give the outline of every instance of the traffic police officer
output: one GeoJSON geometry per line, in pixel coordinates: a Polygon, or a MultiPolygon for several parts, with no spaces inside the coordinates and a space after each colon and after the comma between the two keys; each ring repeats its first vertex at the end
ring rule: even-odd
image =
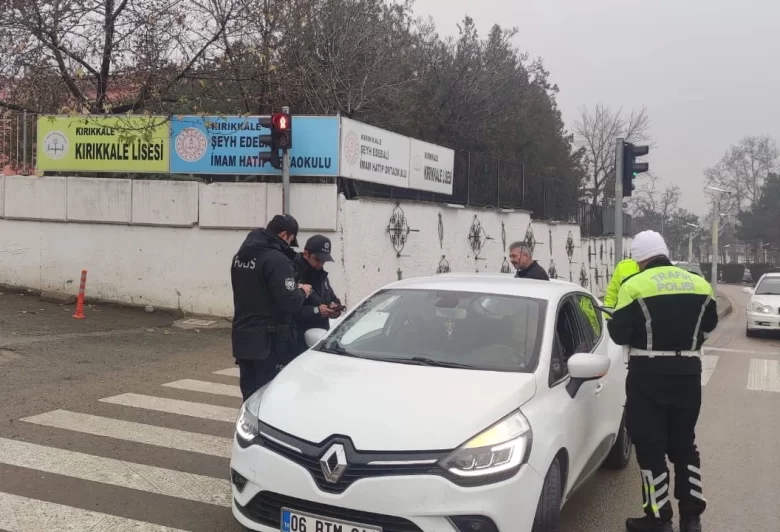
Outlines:
{"type": "Polygon", "coordinates": [[[629,258],[621,261],[616,265],[612,278],[607,288],[604,300],[604,305],[610,308],[614,308],[617,302],[617,299],[620,287],[624,280],[630,276],[640,271],[639,266],[633,258],[629,258]]]}
{"type": "Polygon", "coordinates": [[[293,319],[311,292],[311,286],[296,283],[292,260],[296,254],[290,246],[297,246],[298,223],[291,215],[277,215],[268,223],[267,227],[251,231],[234,257],[231,267],[231,276],[234,304],[232,335],[233,355],[240,370],[240,387],[244,401],[252,394],[274,378],[283,367],[295,356],[296,336],[293,319]]]}
{"type": "Polygon", "coordinates": [[[625,414],[628,433],[635,446],[642,477],[644,518],[627,519],[626,526],[630,532],[672,532],[673,511],[669,491],[669,478],[665,454],[674,465],[675,483],[674,497],[679,501],[681,532],[701,532],[700,516],[706,508],[702,487],[699,455],[695,442],[695,428],[701,407],[701,348],[705,334],[714,330],[718,322],[716,303],[712,288],[704,279],[672,265],[668,257],[669,253],[662,236],[655,231],[644,231],[635,236],[632,243],[632,255],[641,272],[627,278],[620,288],[613,316],[607,326],[614,343],[628,347],[629,354],[625,414]]]}
{"type": "Polygon", "coordinates": [[[298,334],[298,346],[297,350],[299,354],[307,350],[304,334],[306,330],[314,328],[330,330],[330,320],[339,318],[343,310],[342,306],[332,287],[328,278],[328,272],[323,269],[326,262],[333,262],[331,241],[323,235],[314,235],[308,239],[304,247],[304,251],[295,257],[294,262],[297,282],[312,286],[312,291],[295,317],[296,327],[298,334]]]}

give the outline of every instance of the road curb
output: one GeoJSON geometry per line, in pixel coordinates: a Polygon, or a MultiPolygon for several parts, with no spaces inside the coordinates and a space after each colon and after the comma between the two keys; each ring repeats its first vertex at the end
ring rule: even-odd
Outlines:
{"type": "Polygon", "coordinates": [[[724,308],[718,308],[718,315],[719,319],[721,319],[728,315],[732,313],[733,309],[733,306],[730,299],[724,294],[718,292],[718,299],[725,300],[726,304],[724,308]]]}

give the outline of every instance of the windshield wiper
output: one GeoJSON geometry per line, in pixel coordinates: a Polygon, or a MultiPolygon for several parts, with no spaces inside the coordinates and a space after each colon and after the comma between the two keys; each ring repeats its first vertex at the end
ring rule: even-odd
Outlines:
{"type": "Polygon", "coordinates": [[[320,347],[319,350],[320,351],[328,353],[359,358],[364,358],[349,351],[341,345],[338,341],[334,340],[325,346],[320,347]]]}
{"type": "Polygon", "coordinates": [[[398,358],[386,359],[390,361],[411,364],[415,364],[436,367],[470,369],[477,369],[476,366],[468,364],[436,360],[429,358],[416,356],[418,357],[404,358],[398,358]]]}

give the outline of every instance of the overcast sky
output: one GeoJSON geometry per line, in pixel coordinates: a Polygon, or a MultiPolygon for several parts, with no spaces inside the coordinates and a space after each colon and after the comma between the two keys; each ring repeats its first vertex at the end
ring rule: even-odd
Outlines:
{"type": "Polygon", "coordinates": [[[591,107],[599,102],[628,111],[647,105],[655,146],[647,157],[651,170],[665,182],[676,182],[684,192],[681,206],[702,215],[710,208],[703,193],[703,169],[716,163],[728,147],[746,135],[770,135],[780,142],[780,1],[770,0],[417,0],[415,11],[420,16],[433,16],[441,35],[456,34],[458,21],[467,14],[474,18],[483,36],[494,23],[520,29],[515,45],[534,56],[542,57],[554,83],[562,90],[557,97],[568,129],[572,128],[582,104],[591,107]]]}

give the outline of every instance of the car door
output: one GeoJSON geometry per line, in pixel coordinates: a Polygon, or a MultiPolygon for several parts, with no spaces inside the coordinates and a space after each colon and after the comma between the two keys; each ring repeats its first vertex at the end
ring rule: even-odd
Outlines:
{"type": "Polygon", "coordinates": [[[593,453],[585,468],[585,474],[594,469],[605,459],[611,448],[619,427],[624,403],[625,375],[625,365],[622,359],[622,351],[613,344],[611,348],[602,313],[597,309],[595,300],[589,294],[581,293],[574,296],[578,303],[576,307],[577,316],[585,330],[589,352],[610,358],[610,368],[606,375],[600,379],[588,383],[592,399],[590,403],[592,410],[589,414],[591,421],[591,429],[587,446],[593,453]]]}
{"type": "Polygon", "coordinates": [[[593,453],[592,444],[592,425],[595,415],[596,384],[592,382],[584,383],[572,399],[566,385],[570,380],[567,363],[570,357],[577,352],[589,352],[589,341],[577,312],[577,303],[572,294],[562,299],[557,312],[553,347],[551,357],[549,380],[550,390],[553,396],[552,404],[556,405],[558,418],[562,420],[562,429],[565,435],[565,443],[569,456],[569,475],[567,475],[567,492],[571,491],[583,478],[587,473],[588,463],[593,453]]]}

